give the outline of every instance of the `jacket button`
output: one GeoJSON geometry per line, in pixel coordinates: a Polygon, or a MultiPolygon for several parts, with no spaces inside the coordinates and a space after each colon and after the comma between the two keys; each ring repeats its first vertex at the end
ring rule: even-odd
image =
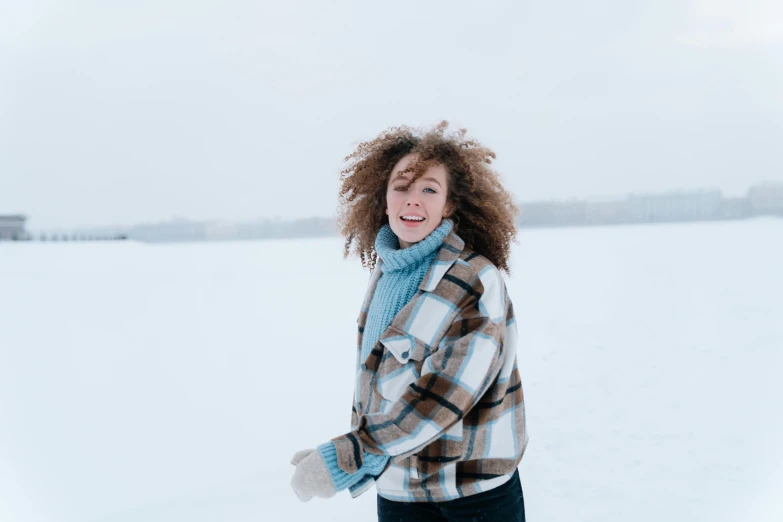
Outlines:
{"type": "Polygon", "coordinates": [[[408,352],[407,350],[401,354],[403,358],[408,358],[409,354],[409,350],[408,352]]]}

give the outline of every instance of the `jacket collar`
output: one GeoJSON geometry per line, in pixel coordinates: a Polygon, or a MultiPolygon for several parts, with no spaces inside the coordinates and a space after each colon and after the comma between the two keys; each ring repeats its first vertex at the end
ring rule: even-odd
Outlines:
{"type": "Polygon", "coordinates": [[[419,286],[420,290],[431,292],[435,289],[442,278],[464,250],[465,243],[453,230],[445,237],[443,242],[440,247],[438,252],[429,269],[419,286]]]}

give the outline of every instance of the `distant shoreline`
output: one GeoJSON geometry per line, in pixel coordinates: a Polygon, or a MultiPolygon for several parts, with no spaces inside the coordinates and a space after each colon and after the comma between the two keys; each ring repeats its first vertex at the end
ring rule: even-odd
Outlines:
{"type": "MultiPolygon", "coordinates": [[[[655,193],[634,193],[623,197],[598,199],[578,199],[522,202],[517,204],[520,210],[516,223],[520,229],[625,225],[659,223],[682,223],[739,220],[762,216],[783,216],[783,183],[766,182],[751,186],[745,196],[727,198],[717,189],[655,193]]],[[[335,236],[339,234],[335,218],[317,217],[284,221],[263,219],[252,222],[192,221],[185,219],[126,227],[98,227],[28,232],[24,227],[25,215],[0,216],[0,240],[66,241],[122,240],[126,239],[147,242],[208,241],[255,239],[286,239],[335,236]]]]}

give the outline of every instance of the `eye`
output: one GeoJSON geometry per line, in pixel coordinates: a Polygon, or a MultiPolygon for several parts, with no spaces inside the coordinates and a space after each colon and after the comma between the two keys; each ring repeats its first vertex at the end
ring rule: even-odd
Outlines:
{"type": "MultiPolygon", "coordinates": [[[[393,188],[393,190],[398,191],[407,191],[407,188],[403,185],[399,185],[393,188]]],[[[429,187],[427,187],[422,190],[427,190],[432,191],[430,192],[434,194],[438,192],[437,191],[429,187]]]]}

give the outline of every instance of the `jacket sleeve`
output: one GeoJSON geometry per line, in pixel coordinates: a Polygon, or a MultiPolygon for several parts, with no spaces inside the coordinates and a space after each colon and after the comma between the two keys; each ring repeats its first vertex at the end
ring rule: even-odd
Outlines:
{"type": "Polygon", "coordinates": [[[506,313],[492,314],[479,298],[470,300],[460,312],[451,327],[455,339],[426,358],[423,367],[430,369],[406,388],[403,394],[386,413],[381,412],[359,416],[356,425],[350,432],[332,439],[335,448],[338,468],[350,474],[362,467],[366,453],[404,457],[414,454],[442,435],[469,412],[495,380],[503,364],[502,348],[506,313]]]}

